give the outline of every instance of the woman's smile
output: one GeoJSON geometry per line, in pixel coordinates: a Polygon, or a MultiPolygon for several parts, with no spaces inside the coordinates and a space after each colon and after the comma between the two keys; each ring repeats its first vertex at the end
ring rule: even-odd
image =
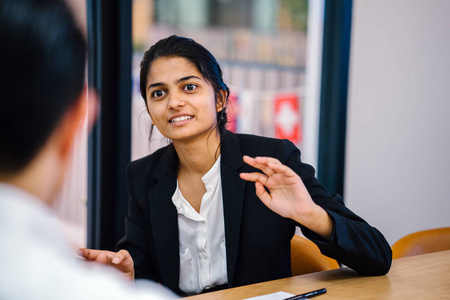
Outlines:
{"type": "Polygon", "coordinates": [[[170,124],[180,126],[185,124],[189,122],[188,121],[193,119],[195,117],[188,115],[185,115],[181,116],[174,116],[170,118],[169,123],[172,123],[170,124]]]}

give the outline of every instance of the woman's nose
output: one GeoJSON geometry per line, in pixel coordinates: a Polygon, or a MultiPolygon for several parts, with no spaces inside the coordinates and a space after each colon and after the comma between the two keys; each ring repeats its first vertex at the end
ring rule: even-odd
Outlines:
{"type": "Polygon", "coordinates": [[[185,101],[182,94],[178,93],[170,93],[172,94],[168,95],[168,104],[169,108],[176,109],[184,106],[186,102],[185,101]]]}

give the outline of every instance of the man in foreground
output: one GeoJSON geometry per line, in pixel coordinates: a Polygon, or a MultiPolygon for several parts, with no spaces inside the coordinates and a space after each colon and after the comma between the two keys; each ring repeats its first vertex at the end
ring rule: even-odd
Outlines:
{"type": "Polygon", "coordinates": [[[127,281],[111,269],[107,270],[100,266],[94,270],[85,267],[84,262],[74,256],[75,252],[65,240],[53,218],[50,207],[61,187],[68,167],[75,138],[87,114],[90,120],[95,119],[96,107],[95,94],[84,90],[86,47],[85,41],[64,2],[57,0],[0,0],[0,7],[0,237],[0,299],[122,299],[164,299],[173,298],[173,294],[153,283],[141,285],[139,291],[131,281],[127,281]]]}

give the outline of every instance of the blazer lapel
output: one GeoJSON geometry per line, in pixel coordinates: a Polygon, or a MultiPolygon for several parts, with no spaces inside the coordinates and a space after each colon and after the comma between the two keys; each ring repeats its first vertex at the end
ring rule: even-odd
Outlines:
{"type": "Polygon", "coordinates": [[[226,247],[228,283],[230,287],[234,286],[233,282],[238,254],[241,223],[241,218],[246,182],[239,177],[239,169],[244,166],[242,155],[237,137],[233,134],[229,132],[225,132],[222,139],[221,153],[222,157],[221,174],[222,181],[223,201],[226,247]]]}
{"type": "MultiPolygon", "coordinates": [[[[150,219],[159,268],[164,284],[173,290],[179,290],[179,271],[180,273],[178,218],[176,209],[171,200],[173,194],[176,188],[176,164],[177,157],[167,150],[156,167],[157,171],[153,179],[157,182],[148,192],[150,212],[150,219]]],[[[242,211],[246,182],[239,177],[239,170],[245,165],[242,159],[242,155],[237,137],[233,133],[225,132],[221,144],[221,169],[222,185],[227,264],[228,285],[233,287],[233,282],[238,254],[242,211]]]]}
{"type": "Polygon", "coordinates": [[[148,194],[150,213],[150,219],[156,254],[159,268],[164,284],[174,290],[179,290],[179,273],[180,269],[179,262],[179,240],[177,211],[171,200],[171,198],[176,188],[176,160],[169,149],[161,158],[156,167],[157,172],[155,172],[154,179],[158,182],[149,190],[148,194]]]}

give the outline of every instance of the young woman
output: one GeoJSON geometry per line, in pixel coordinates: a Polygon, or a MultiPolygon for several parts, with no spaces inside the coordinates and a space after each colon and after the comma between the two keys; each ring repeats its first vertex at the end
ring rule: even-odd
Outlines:
{"type": "Polygon", "coordinates": [[[234,134],[226,130],[229,90],[222,78],[222,71],[212,54],[193,40],[176,36],[171,36],[158,42],[145,53],[141,64],[140,89],[153,124],[172,143],[152,154],[131,163],[128,168],[129,210],[125,225],[126,233],[118,245],[118,253],[83,249],[79,253],[89,259],[112,264],[132,278],[147,278],[160,282],[179,294],[194,294],[227,287],[232,287],[291,276],[290,241],[298,225],[303,234],[317,244],[322,253],[363,274],[379,276],[388,272],[392,256],[390,247],[381,233],[345,207],[340,196],[331,194],[314,178],[314,169],[300,161],[300,152],[290,141],[242,134],[234,134]]]}

